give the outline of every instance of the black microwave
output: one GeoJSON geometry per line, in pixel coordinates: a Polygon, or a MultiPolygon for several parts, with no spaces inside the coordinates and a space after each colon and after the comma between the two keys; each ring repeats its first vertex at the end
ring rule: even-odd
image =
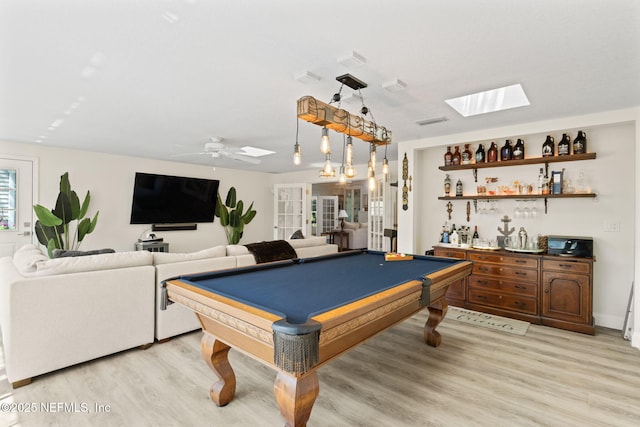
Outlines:
{"type": "Polygon", "coordinates": [[[592,258],[593,256],[593,239],[589,237],[554,236],[548,236],[548,254],[552,254],[556,255],[565,256],[585,257],[592,258]]]}

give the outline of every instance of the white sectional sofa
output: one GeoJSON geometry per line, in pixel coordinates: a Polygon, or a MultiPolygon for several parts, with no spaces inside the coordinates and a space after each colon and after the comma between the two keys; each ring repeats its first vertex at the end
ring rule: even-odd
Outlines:
{"type": "MultiPolygon", "coordinates": [[[[35,246],[28,244],[11,257],[0,258],[0,329],[2,333],[6,374],[9,381],[15,387],[28,384],[32,377],[124,350],[153,343],[154,339],[165,340],[173,336],[198,329],[200,325],[192,311],[173,303],[165,310],[161,309],[162,281],[176,276],[256,264],[252,254],[242,245],[219,246],[188,254],[148,252],[144,251],[115,253],[66,258],[49,259],[35,246]]],[[[323,236],[288,241],[300,259],[337,253],[337,246],[327,244],[323,236]]]]}

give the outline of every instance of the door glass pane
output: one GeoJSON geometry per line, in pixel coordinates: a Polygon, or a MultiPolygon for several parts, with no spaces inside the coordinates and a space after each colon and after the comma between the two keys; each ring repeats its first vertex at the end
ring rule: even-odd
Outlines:
{"type": "Polygon", "coordinates": [[[0,230],[15,230],[17,214],[16,210],[17,190],[16,170],[8,169],[0,169],[0,230]]]}

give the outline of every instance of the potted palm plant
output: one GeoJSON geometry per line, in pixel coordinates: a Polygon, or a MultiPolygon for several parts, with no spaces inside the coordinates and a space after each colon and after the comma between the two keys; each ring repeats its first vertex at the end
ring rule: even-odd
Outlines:
{"type": "Polygon", "coordinates": [[[50,209],[38,204],[34,206],[34,211],[38,219],[35,225],[35,232],[39,242],[47,248],[48,254],[52,257],[54,249],[77,250],[86,235],[94,231],[97,223],[99,211],[91,219],[86,216],[90,202],[90,194],[88,190],[81,204],[77,193],[71,189],[68,171],[60,177],[60,189],[54,209],[50,209]]]}

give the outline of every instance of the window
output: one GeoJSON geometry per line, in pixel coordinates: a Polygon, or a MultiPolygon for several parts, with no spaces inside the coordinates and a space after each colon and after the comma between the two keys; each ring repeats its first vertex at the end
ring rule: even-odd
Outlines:
{"type": "Polygon", "coordinates": [[[0,169],[0,230],[16,230],[16,220],[17,216],[16,209],[17,189],[16,170],[8,169],[0,169]]]}

